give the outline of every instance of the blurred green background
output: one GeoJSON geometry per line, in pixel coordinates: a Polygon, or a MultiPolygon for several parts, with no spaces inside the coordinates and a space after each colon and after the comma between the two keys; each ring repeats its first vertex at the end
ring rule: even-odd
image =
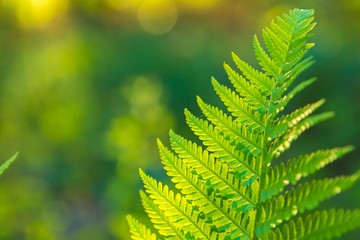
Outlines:
{"type": "MultiPolygon", "coordinates": [[[[231,63],[230,51],[234,51],[248,62],[255,63],[252,51],[252,38],[254,33],[260,34],[262,29],[273,18],[295,7],[316,9],[317,26],[313,40],[317,43],[311,51],[317,63],[301,77],[318,76],[318,81],[294,100],[292,107],[325,97],[328,101],[322,110],[335,110],[336,117],[306,133],[295,143],[285,158],[322,148],[353,144],[358,147],[355,151],[321,172],[319,176],[328,175],[349,174],[360,167],[360,0],[325,1],[215,0],[7,0],[0,0],[0,159],[5,160],[19,150],[19,157],[0,179],[0,239],[89,239],[130,239],[124,215],[131,213],[141,219],[145,218],[138,195],[141,185],[138,175],[139,166],[160,179],[165,179],[158,155],[155,138],[159,136],[166,144],[169,127],[189,138],[193,138],[185,123],[183,112],[184,107],[199,115],[194,96],[199,95],[208,102],[218,103],[210,83],[211,75],[227,84],[222,64],[224,60],[231,63]]],[[[350,208],[360,207],[360,185],[321,205],[321,208],[330,206],[350,208]]],[[[342,239],[356,239],[359,233],[353,232],[342,239]]]]}

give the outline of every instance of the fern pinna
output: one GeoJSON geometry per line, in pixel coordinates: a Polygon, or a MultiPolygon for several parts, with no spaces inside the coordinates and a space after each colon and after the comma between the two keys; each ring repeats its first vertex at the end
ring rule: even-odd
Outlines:
{"type": "Polygon", "coordinates": [[[10,165],[16,158],[18,154],[17,152],[15,155],[14,155],[9,159],[0,165],[0,175],[4,174],[3,173],[10,165]]]}
{"type": "MultiPolygon", "coordinates": [[[[262,71],[257,70],[232,53],[233,59],[241,74],[225,63],[225,70],[235,90],[222,85],[213,78],[212,83],[217,94],[226,107],[226,111],[206,103],[198,96],[197,101],[203,115],[202,119],[185,110],[186,120],[191,129],[201,139],[202,145],[188,140],[170,130],[171,151],[158,140],[161,160],[168,175],[175,184],[176,191],[140,171],[146,192],[140,191],[141,198],[145,209],[158,232],[165,239],[213,239],[238,240],[261,239],[268,240],[293,239],[331,239],[360,226],[360,210],[326,210],[303,214],[307,210],[313,209],[321,202],[352,186],[360,178],[360,170],[353,175],[309,181],[296,185],[299,180],[317,171],[352,150],[351,146],[322,150],[296,157],[285,162],[273,163],[305,130],[333,116],[332,112],[313,114],[325,101],[321,100],[302,107],[289,114],[282,113],[287,104],[300,92],[312,83],[314,79],[307,80],[292,86],[296,78],[305,70],[313,64],[313,57],[304,57],[313,44],[308,42],[312,35],[311,31],[315,25],[312,10],[295,9],[273,21],[262,33],[265,46],[264,48],[255,35],[253,42],[254,51],[262,71]],[[283,189],[290,184],[294,186],[283,189]]],[[[133,240],[150,239],[158,239],[156,235],[132,217],[127,216],[133,240]]]]}

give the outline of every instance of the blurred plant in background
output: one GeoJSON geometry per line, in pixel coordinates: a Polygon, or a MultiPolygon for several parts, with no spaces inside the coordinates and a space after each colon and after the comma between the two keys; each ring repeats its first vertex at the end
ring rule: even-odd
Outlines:
{"type": "MultiPolygon", "coordinates": [[[[167,130],[172,127],[186,136],[189,131],[183,122],[183,109],[187,107],[196,113],[195,94],[206,96],[209,101],[216,98],[211,92],[210,75],[225,79],[221,60],[230,60],[229,51],[236,51],[252,64],[251,44],[241,39],[248,39],[273,17],[294,7],[316,9],[318,25],[314,40],[317,45],[312,52],[317,62],[308,76],[318,76],[323,80],[304,95],[306,99],[296,99],[294,106],[319,98],[319,93],[328,100],[326,107],[338,113],[334,119],[306,135],[294,146],[293,153],[310,152],[314,145],[330,146],[352,144],[360,147],[360,126],[358,122],[360,115],[360,34],[358,28],[360,21],[360,3],[355,0],[331,2],[325,1],[290,1],[180,0],[93,0],[89,1],[69,0],[0,0],[0,7],[0,139],[0,159],[6,159],[12,152],[21,151],[21,156],[0,180],[0,239],[130,239],[124,216],[129,212],[137,212],[140,219],[142,212],[137,190],[140,186],[137,167],[155,169],[158,180],[164,174],[161,170],[155,142],[156,136],[166,140],[167,130]],[[316,139],[322,139],[318,144],[312,144],[316,139]]],[[[328,173],[350,173],[351,168],[360,166],[358,149],[339,164],[327,169],[328,173]]],[[[356,187],[333,200],[332,204],[358,208],[360,187],[356,187]]]]}
{"type": "Polygon", "coordinates": [[[109,211],[109,224],[114,234],[121,240],[127,228],[124,217],[128,210],[137,211],[139,206],[133,204],[135,199],[139,200],[138,191],[134,190],[139,186],[139,179],[136,174],[140,166],[147,168],[155,167],[158,163],[157,147],[154,141],[157,137],[165,137],[169,128],[172,127],[174,121],[171,113],[161,101],[163,89],[159,81],[153,77],[137,76],[130,80],[128,84],[120,88],[120,95],[125,99],[128,110],[112,120],[110,128],[106,135],[108,151],[113,157],[118,159],[116,169],[116,174],[107,185],[105,195],[106,207],[109,211]]]}

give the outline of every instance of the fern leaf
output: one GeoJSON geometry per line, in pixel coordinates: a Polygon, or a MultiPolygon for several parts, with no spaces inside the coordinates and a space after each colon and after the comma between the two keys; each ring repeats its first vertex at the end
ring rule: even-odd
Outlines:
{"type": "Polygon", "coordinates": [[[273,97],[275,101],[280,97],[283,92],[287,90],[287,89],[300,73],[309,67],[312,63],[311,58],[301,61],[301,60],[311,46],[313,45],[306,42],[311,36],[311,34],[307,34],[315,27],[315,23],[311,23],[313,20],[313,11],[301,10],[297,10],[290,11],[290,14],[284,14],[283,18],[279,17],[277,18],[277,22],[273,21],[270,28],[266,28],[263,31],[263,36],[265,44],[275,64],[279,66],[278,74],[274,76],[277,86],[282,86],[273,97]]]}
{"type": "Polygon", "coordinates": [[[279,73],[280,69],[278,65],[272,60],[263,48],[260,43],[256,35],[255,35],[253,40],[254,52],[259,63],[262,68],[268,76],[277,76],[279,73]]]}
{"type": "Polygon", "coordinates": [[[338,210],[333,209],[329,210],[325,210],[308,215],[304,218],[297,218],[296,221],[291,221],[283,226],[281,231],[277,229],[261,239],[262,240],[316,240],[331,239],[335,237],[338,237],[356,228],[360,228],[360,210],[346,210],[340,209],[338,210]]]}
{"type": "Polygon", "coordinates": [[[304,119],[308,117],[311,114],[325,102],[324,98],[312,104],[309,104],[303,107],[296,110],[290,114],[284,116],[276,120],[274,126],[269,131],[269,137],[273,139],[277,138],[291,128],[292,128],[298,124],[304,119]]]}
{"type": "Polygon", "coordinates": [[[128,214],[127,219],[128,223],[130,227],[130,231],[132,234],[132,236],[131,236],[133,240],[156,240],[156,235],[152,233],[151,232],[150,230],[146,228],[146,226],[140,223],[138,223],[140,222],[129,215],[128,214]]]}
{"type": "Polygon", "coordinates": [[[274,31],[269,28],[265,28],[263,31],[263,37],[266,45],[269,50],[272,54],[274,58],[278,65],[282,66],[284,63],[284,55],[286,59],[287,48],[288,50],[288,44],[277,35],[274,31]]]}
{"type": "Polygon", "coordinates": [[[267,213],[266,219],[258,228],[259,237],[265,231],[269,229],[269,226],[273,228],[285,220],[289,220],[293,216],[306,210],[312,209],[318,205],[322,201],[331,197],[352,186],[360,177],[360,171],[353,175],[346,177],[339,177],[330,179],[314,180],[300,185],[296,188],[293,188],[284,194],[274,198],[264,203],[262,210],[267,213]]]}
{"type": "Polygon", "coordinates": [[[257,112],[239,96],[228,88],[220,84],[213,78],[212,80],[213,86],[216,92],[232,114],[233,116],[237,117],[237,120],[251,129],[261,132],[265,127],[264,119],[262,118],[260,113],[257,112]]]}
{"type": "Polygon", "coordinates": [[[264,94],[264,96],[270,96],[275,87],[275,83],[267,76],[263,73],[258,71],[242,60],[233,52],[232,53],[232,58],[236,65],[239,69],[246,77],[250,82],[257,86],[258,86],[259,90],[264,94]]]}
{"type": "MultiPolygon", "coordinates": [[[[140,170],[140,175],[144,183],[146,193],[140,192],[143,205],[159,234],[168,239],[204,240],[248,240],[257,239],[272,240],[321,239],[335,237],[360,226],[360,210],[351,211],[337,210],[323,211],[308,215],[305,221],[300,217],[293,221],[296,215],[315,208],[319,203],[347,189],[356,183],[360,177],[360,170],[351,176],[320,179],[298,184],[299,180],[316,172],[352,150],[351,146],[317,151],[273,165],[273,160],[281,155],[307,129],[333,116],[332,112],[313,114],[325,101],[322,100],[303,106],[288,114],[278,116],[295,96],[314,82],[314,78],[292,85],[302,72],[314,63],[312,56],[306,57],[307,52],[314,44],[309,42],[315,24],[312,10],[295,9],[273,21],[262,33],[264,48],[255,34],[253,42],[254,52],[262,70],[255,69],[232,52],[233,59],[240,73],[225,63],[224,68],[234,89],[231,89],[212,78],[213,88],[225,106],[226,110],[207,104],[198,96],[197,101],[203,115],[200,119],[185,108],[186,122],[202,143],[192,142],[170,131],[171,148],[166,148],[158,139],[158,145],[161,159],[167,174],[174,184],[177,192],[172,191],[168,186],[148,176],[140,170]],[[285,187],[290,184],[295,185],[285,191],[285,187]]],[[[133,234],[142,239],[155,237],[145,227],[134,220],[130,219],[133,234]]]]}
{"type": "Polygon", "coordinates": [[[281,62],[282,56],[281,52],[277,49],[277,45],[276,44],[271,38],[268,33],[264,29],[262,32],[263,39],[265,43],[267,51],[269,52],[271,57],[277,66],[280,66],[279,73],[280,74],[282,70],[281,68],[282,66],[281,62]]]}
{"type": "Polygon", "coordinates": [[[167,237],[167,239],[175,240],[180,239],[186,239],[184,236],[183,232],[180,232],[178,228],[175,227],[173,223],[169,220],[153,201],[142,191],[140,191],[140,196],[145,210],[148,214],[149,217],[154,224],[155,228],[158,229],[159,233],[163,236],[167,237]]]}
{"type": "Polygon", "coordinates": [[[264,112],[267,108],[267,104],[266,97],[261,95],[261,93],[256,89],[254,85],[250,84],[245,78],[240,75],[235,71],[228,65],[224,62],[224,68],[227,74],[229,79],[239,94],[243,97],[246,102],[254,106],[255,110],[259,112],[264,112]]]}
{"type": "Polygon", "coordinates": [[[146,190],[150,197],[167,218],[178,228],[182,230],[183,232],[196,238],[203,239],[210,239],[210,228],[206,227],[204,220],[199,217],[199,212],[193,210],[196,208],[191,206],[184,197],[171,191],[168,186],[161,183],[148,176],[140,169],[140,175],[144,183],[146,190]]]}
{"type": "Polygon", "coordinates": [[[316,78],[313,78],[309,79],[300,83],[292,89],[289,93],[284,96],[277,102],[276,107],[278,111],[277,113],[278,113],[283,110],[284,110],[285,106],[300,92],[310,85],[315,82],[316,78]]]}
{"type": "Polygon", "coordinates": [[[256,156],[262,151],[262,143],[263,139],[261,134],[253,131],[249,131],[247,127],[235,121],[229,116],[221,110],[217,108],[203,102],[200,97],[197,96],[198,104],[203,113],[212,124],[215,125],[221,135],[228,136],[230,140],[240,139],[240,141],[245,142],[245,146],[237,146],[237,149],[246,150],[250,151],[247,146],[255,150],[251,153],[256,156]]]}
{"type": "Polygon", "coordinates": [[[246,175],[254,175],[259,177],[259,166],[256,161],[252,161],[251,162],[252,158],[243,156],[242,158],[239,156],[248,154],[257,155],[257,149],[247,143],[253,140],[248,136],[246,140],[237,138],[232,135],[226,135],[222,134],[210,124],[205,120],[197,118],[189,112],[190,111],[185,110],[186,119],[188,124],[196,135],[198,135],[203,144],[208,147],[208,151],[213,152],[215,157],[221,161],[226,162],[234,171],[243,172],[244,170],[244,177],[250,177],[246,175]]]}
{"type": "MultiPolygon", "coordinates": [[[[237,225],[236,221],[229,215],[228,215],[226,207],[233,207],[231,206],[227,206],[229,201],[238,203],[237,208],[238,206],[239,211],[244,210],[250,210],[255,207],[253,205],[249,209],[249,204],[243,196],[246,189],[238,183],[236,188],[240,190],[240,193],[234,192],[229,192],[225,194],[221,194],[215,186],[203,187],[210,185],[206,183],[210,180],[202,177],[203,174],[199,174],[197,170],[189,167],[167,149],[163,145],[160,141],[158,143],[162,160],[168,175],[172,178],[172,181],[176,184],[175,187],[181,190],[182,194],[189,200],[191,201],[193,205],[199,206],[201,211],[202,206],[206,206],[206,210],[210,213],[205,216],[208,218],[212,218],[215,223],[217,221],[211,214],[217,211],[219,212],[218,218],[222,218],[224,222],[223,221],[224,226],[230,222],[237,225]],[[212,198],[214,201],[208,202],[208,198],[212,198]]],[[[233,179],[225,179],[229,181],[237,182],[233,179]]]]}
{"type": "MultiPolygon", "coordinates": [[[[249,191],[257,192],[255,188],[258,188],[258,184],[253,183],[251,189],[241,185],[239,181],[232,175],[227,175],[226,165],[221,165],[220,162],[214,163],[213,158],[208,158],[206,154],[202,155],[204,159],[212,161],[215,165],[211,168],[212,174],[217,174],[219,178],[207,178],[208,174],[204,168],[196,167],[196,164],[191,164],[192,168],[186,168],[186,159],[178,159],[159,142],[159,147],[162,159],[169,176],[171,176],[173,181],[191,203],[193,206],[197,206],[202,216],[210,225],[210,229],[219,232],[226,230],[228,237],[240,236],[243,235],[245,239],[251,239],[252,230],[247,230],[254,225],[248,223],[255,220],[255,211],[249,211],[255,207],[251,202],[258,197],[254,195],[253,200],[246,199],[245,196],[250,196],[249,191]],[[229,191],[224,190],[223,184],[217,181],[221,180],[225,183],[234,183],[234,186],[227,186],[229,191]],[[214,198],[208,205],[208,198],[214,198]],[[230,209],[234,209],[233,214],[229,214],[230,209]],[[208,215],[203,213],[208,211],[208,215]],[[222,188],[222,192],[218,191],[222,188]],[[223,176],[224,180],[221,179],[223,176]]],[[[177,136],[184,146],[187,144],[184,139],[177,136]]],[[[189,154],[194,151],[187,149],[189,154]]],[[[195,154],[189,158],[199,156],[195,154]]],[[[172,139],[176,136],[171,133],[172,139]]],[[[209,167],[209,163],[204,166],[209,167]]],[[[201,150],[198,151],[201,155],[201,150]]],[[[175,149],[177,148],[173,145],[175,149]]]]}
{"type": "MultiPolygon", "coordinates": [[[[279,89],[280,91],[285,92],[288,88],[299,75],[313,65],[315,62],[311,56],[303,60],[294,66],[293,68],[286,72],[286,74],[285,74],[288,79],[284,85],[279,89]]],[[[305,52],[304,53],[305,55],[305,52]]]]}
{"type": "Polygon", "coordinates": [[[241,178],[229,173],[230,169],[227,165],[215,160],[214,156],[206,151],[203,151],[201,147],[196,144],[186,140],[170,131],[170,137],[173,150],[178,154],[182,161],[196,170],[197,174],[201,174],[201,178],[205,180],[208,191],[213,191],[216,189],[221,189],[222,195],[240,195],[246,203],[255,206],[255,199],[258,197],[255,191],[243,192],[249,190],[246,188],[240,188],[240,186],[246,186],[253,185],[254,190],[259,188],[256,176],[252,176],[247,178],[241,178]],[[241,184],[238,186],[236,179],[241,180],[241,184]]]}
{"type": "Polygon", "coordinates": [[[5,171],[16,158],[18,154],[17,152],[16,154],[15,154],[9,159],[2,164],[1,163],[0,170],[0,175],[5,171]]]}
{"type": "Polygon", "coordinates": [[[311,127],[334,116],[334,112],[327,112],[319,114],[307,118],[302,121],[301,122],[290,129],[281,137],[273,141],[272,145],[271,146],[271,150],[272,154],[276,157],[278,157],[286,150],[290,147],[291,143],[295,141],[300,135],[311,127]]]}
{"type": "Polygon", "coordinates": [[[290,183],[295,184],[301,177],[305,177],[311,174],[327,165],[341,157],[354,149],[351,145],[346,147],[318,151],[310,154],[304,155],[288,161],[284,164],[283,162],[278,165],[272,167],[265,177],[264,182],[261,189],[261,201],[268,199],[276,195],[284,189],[284,187],[290,183]]]}

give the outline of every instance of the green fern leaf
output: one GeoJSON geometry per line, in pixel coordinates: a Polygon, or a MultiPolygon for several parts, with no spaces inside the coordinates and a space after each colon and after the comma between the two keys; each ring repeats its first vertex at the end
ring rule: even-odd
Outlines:
{"type": "Polygon", "coordinates": [[[275,85],[274,81],[269,78],[266,74],[263,73],[258,71],[242,60],[234,53],[232,53],[232,56],[235,63],[239,69],[246,77],[249,81],[250,82],[256,86],[258,86],[259,90],[265,95],[263,96],[270,96],[275,87],[275,85]]]}
{"type": "MultiPolygon", "coordinates": [[[[304,214],[326,200],[353,186],[360,179],[360,171],[350,176],[311,180],[298,184],[299,180],[316,172],[338,159],[354,148],[349,146],[316,151],[312,153],[299,156],[277,164],[273,161],[291,147],[292,143],[301,136],[303,132],[335,115],[331,112],[313,114],[326,101],[322,100],[301,107],[288,114],[281,113],[293,98],[314,82],[315,77],[292,86],[301,73],[314,63],[312,56],[306,56],[307,52],[314,44],[308,42],[312,35],[311,30],[315,27],[313,10],[295,9],[272,22],[262,33],[264,48],[256,35],[253,41],[254,53],[262,70],[255,69],[232,52],[233,60],[240,72],[235,71],[229,64],[223,64],[232,88],[227,87],[212,78],[212,86],[227,110],[208,104],[197,96],[197,102],[203,114],[202,118],[197,117],[185,108],[186,121],[201,143],[190,141],[170,131],[170,145],[169,149],[158,139],[158,144],[161,160],[168,175],[175,186],[175,190],[140,171],[146,192],[140,191],[143,205],[158,233],[166,239],[208,240],[243,240],[262,239],[266,240],[325,239],[336,237],[360,226],[360,210],[333,210],[318,212],[294,219],[297,214],[304,214]],[[294,186],[286,188],[290,184],[294,186]]],[[[128,218],[133,239],[155,239],[155,235],[129,216],[128,218]]]]}
{"type": "MultiPolygon", "coordinates": [[[[199,96],[198,99],[198,104],[203,113],[212,124],[219,130],[219,134],[226,136],[230,140],[235,141],[233,140],[240,139],[238,140],[244,144],[241,146],[235,146],[239,149],[249,149],[249,152],[256,156],[262,151],[262,146],[263,136],[257,132],[249,131],[249,126],[246,126],[238,122],[234,121],[232,117],[228,115],[221,110],[216,107],[214,107],[203,102],[199,96]]],[[[261,119],[256,121],[262,121],[261,119]]]]}
{"type": "Polygon", "coordinates": [[[0,175],[5,171],[16,158],[18,154],[17,152],[16,154],[15,154],[9,159],[2,164],[1,163],[0,170],[0,175]]]}
{"type": "Polygon", "coordinates": [[[164,212],[160,210],[156,204],[142,191],[140,191],[141,200],[145,210],[148,214],[149,217],[154,224],[155,228],[158,229],[159,233],[163,236],[166,236],[168,240],[169,239],[174,239],[172,240],[181,239],[186,239],[183,234],[164,214],[164,212]]]}
{"type": "Polygon", "coordinates": [[[233,174],[229,173],[231,170],[228,165],[216,160],[214,156],[206,151],[203,151],[201,147],[196,144],[186,140],[170,131],[172,147],[181,159],[185,163],[195,170],[199,176],[206,181],[205,186],[210,194],[215,190],[217,194],[216,196],[220,198],[227,195],[236,196],[240,199],[253,206],[255,206],[255,201],[257,198],[256,192],[251,190],[258,188],[258,182],[252,180],[257,178],[253,175],[246,178],[240,178],[233,174]],[[241,188],[243,187],[247,187],[253,184],[252,188],[241,188]],[[216,191],[216,189],[221,189],[221,192],[216,191]]]}
{"type": "MultiPolygon", "coordinates": [[[[259,167],[256,163],[256,161],[251,161],[251,157],[246,158],[245,156],[241,157],[239,156],[244,155],[257,155],[257,148],[255,148],[253,144],[247,146],[248,142],[253,143],[254,141],[251,136],[247,136],[243,138],[237,138],[232,134],[230,135],[220,134],[218,130],[211,125],[205,120],[198,119],[188,111],[186,109],[185,113],[188,125],[189,125],[195,134],[199,136],[200,140],[202,140],[204,145],[207,146],[207,150],[214,153],[214,156],[221,161],[225,162],[236,172],[244,172],[244,177],[251,177],[248,175],[254,175],[259,178],[259,167]],[[243,149],[242,151],[235,149],[237,148],[243,149]],[[248,152],[243,150],[248,149],[248,152]]],[[[243,133],[248,131],[242,130],[243,133]]]]}
{"type": "Polygon", "coordinates": [[[138,221],[129,215],[128,214],[127,219],[130,227],[130,231],[132,234],[132,236],[131,236],[133,240],[156,240],[156,235],[154,234],[142,224],[138,221]]]}
{"type": "Polygon", "coordinates": [[[295,96],[313,83],[315,82],[316,78],[311,78],[311,79],[304,81],[300,83],[291,90],[290,92],[280,99],[276,105],[278,112],[281,112],[285,107],[295,96]]]}
{"type": "Polygon", "coordinates": [[[299,218],[295,221],[291,221],[283,226],[281,230],[277,229],[265,237],[260,239],[265,240],[316,240],[331,239],[335,237],[338,237],[347,232],[356,228],[360,228],[360,209],[354,210],[353,211],[347,210],[346,211],[342,209],[338,210],[333,209],[328,211],[323,211],[308,215],[304,218],[299,218]]]}
{"type": "Polygon", "coordinates": [[[280,70],[279,66],[272,60],[263,48],[260,43],[256,35],[255,34],[253,42],[254,50],[256,57],[259,62],[260,65],[264,71],[266,75],[271,76],[277,76],[275,75],[279,74],[280,70]]]}
{"type": "Polygon", "coordinates": [[[298,124],[303,120],[309,116],[311,114],[325,102],[326,101],[322,99],[312,104],[309,104],[301,108],[296,110],[290,114],[283,116],[276,120],[274,124],[275,126],[271,129],[269,131],[269,136],[272,140],[279,137],[284,133],[291,128],[292,128],[298,124]]]}
{"type": "Polygon", "coordinates": [[[350,187],[360,178],[360,171],[357,173],[347,177],[339,177],[330,179],[314,180],[300,185],[296,188],[293,188],[289,191],[264,203],[260,209],[266,212],[266,218],[264,222],[260,223],[257,230],[260,237],[263,233],[263,230],[270,229],[269,227],[274,228],[285,220],[288,220],[297,214],[314,208],[322,201],[333,196],[350,187]]]}
{"type": "Polygon", "coordinates": [[[235,88],[240,94],[244,99],[245,101],[254,106],[254,107],[257,111],[262,112],[266,110],[267,106],[266,97],[261,95],[261,94],[255,86],[247,81],[245,78],[240,75],[235,71],[229,66],[229,65],[225,64],[224,65],[225,70],[228,75],[229,79],[235,88]]]}
{"type": "Polygon", "coordinates": [[[277,139],[275,139],[270,148],[271,154],[275,156],[275,157],[279,157],[284,151],[290,148],[291,143],[298,139],[299,136],[304,132],[313,126],[334,116],[334,112],[326,112],[324,113],[318,114],[307,118],[302,121],[298,124],[288,130],[284,135],[277,139]]]}
{"type": "Polygon", "coordinates": [[[297,158],[287,161],[286,164],[282,162],[278,165],[272,167],[267,174],[264,180],[261,191],[261,201],[268,199],[276,195],[284,189],[284,187],[290,183],[295,184],[303,177],[307,176],[322,168],[328,164],[338,159],[347,153],[353,150],[353,147],[347,146],[348,147],[329,149],[331,150],[323,150],[319,151],[309,154],[297,157],[297,158]]]}
{"type": "Polygon", "coordinates": [[[210,228],[206,225],[204,220],[200,217],[200,213],[194,210],[190,203],[183,197],[179,194],[175,194],[174,192],[170,190],[168,186],[161,183],[148,176],[142,171],[140,169],[140,175],[144,183],[146,190],[150,197],[167,218],[178,228],[185,234],[189,234],[197,239],[209,239],[210,233],[210,228]]]}
{"type": "Polygon", "coordinates": [[[216,92],[227,107],[229,112],[234,116],[237,117],[237,120],[251,129],[259,131],[256,132],[262,132],[265,128],[265,124],[264,119],[259,112],[255,110],[252,106],[248,104],[237,94],[230,89],[220,84],[213,78],[212,80],[213,86],[216,92]]]}

